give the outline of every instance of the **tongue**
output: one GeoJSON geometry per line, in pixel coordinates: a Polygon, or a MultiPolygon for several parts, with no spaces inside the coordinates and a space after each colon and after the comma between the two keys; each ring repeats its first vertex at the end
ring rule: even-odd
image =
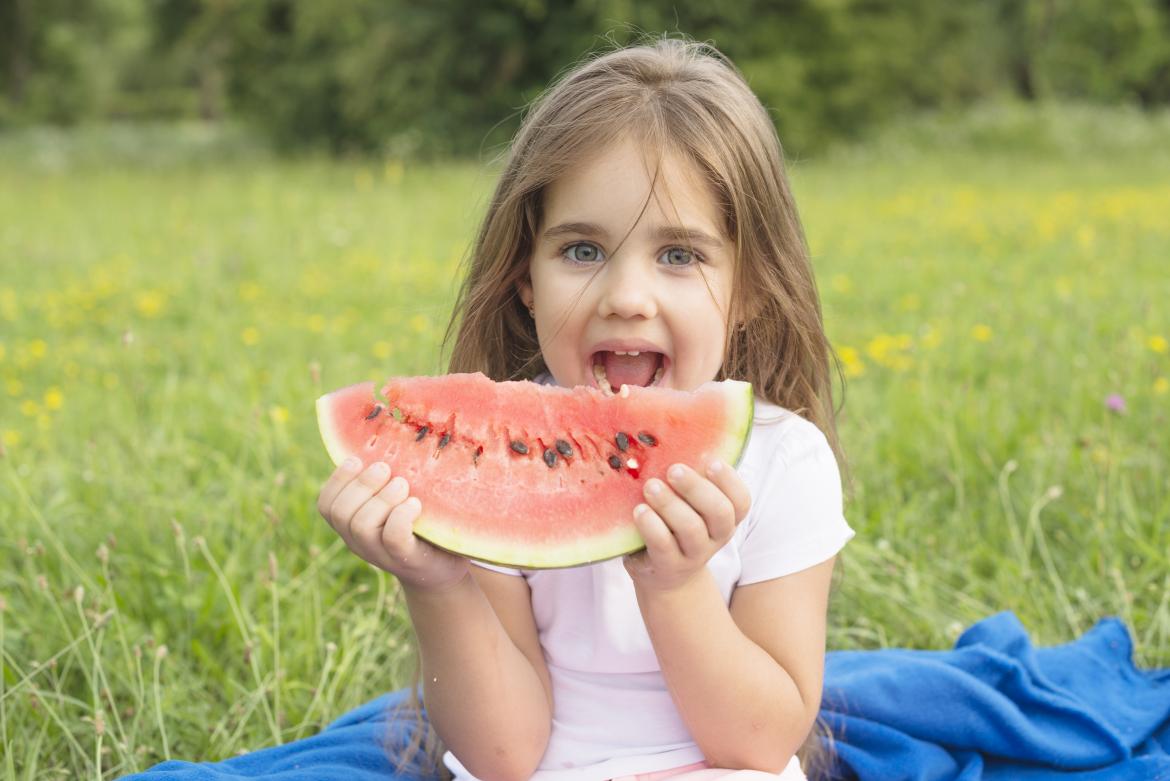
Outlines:
{"type": "Polygon", "coordinates": [[[604,366],[607,380],[615,391],[619,389],[621,385],[640,386],[645,386],[649,384],[658,366],[659,354],[652,352],[642,352],[638,356],[620,355],[608,351],[603,354],[604,366]]]}

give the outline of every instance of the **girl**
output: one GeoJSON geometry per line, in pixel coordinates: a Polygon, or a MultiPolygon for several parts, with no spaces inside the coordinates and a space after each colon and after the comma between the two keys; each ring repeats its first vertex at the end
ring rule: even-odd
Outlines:
{"type": "Polygon", "coordinates": [[[811,731],[820,703],[828,593],[835,555],[853,534],[842,514],[827,343],[803,234],[782,167],[781,149],[768,115],[733,64],[711,46],[675,39],[598,56],[569,73],[535,105],[519,130],[482,226],[451,325],[458,323],[450,370],[569,386],[659,385],[688,391],[714,378],[751,381],[758,396],[750,443],[738,469],[721,462],[673,465],[663,480],[651,479],[633,516],[647,549],[623,559],[563,570],[520,571],[485,565],[436,549],[410,532],[422,508],[404,480],[379,463],[363,471],[344,463],[322,487],[318,509],[356,554],[399,578],[419,644],[426,713],[448,751],[442,759],[457,779],[584,781],[624,778],[805,777],[795,754],[811,731]]]}

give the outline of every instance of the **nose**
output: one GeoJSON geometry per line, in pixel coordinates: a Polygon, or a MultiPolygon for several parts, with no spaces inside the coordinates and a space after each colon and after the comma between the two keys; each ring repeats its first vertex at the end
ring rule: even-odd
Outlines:
{"type": "Polygon", "coordinates": [[[625,319],[641,318],[650,319],[658,314],[657,292],[655,288],[652,264],[641,264],[632,254],[620,253],[606,263],[596,282],[602,286],[601,294],[598,304],[598,315],[604,318],[617,317],[625,319]]]}

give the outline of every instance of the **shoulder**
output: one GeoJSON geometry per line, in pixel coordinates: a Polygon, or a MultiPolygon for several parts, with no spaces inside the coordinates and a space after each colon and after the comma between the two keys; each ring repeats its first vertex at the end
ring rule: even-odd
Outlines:
{"type": "Polygon", "coordinates": [[[748,447],[737,471],[748,487],[752,502],[747,516],[737,530],[735,538],[741,560],[741,572],[738,585],[746,585],[802,571],[835,555],[854,534],[844,516],[841,478],[835,455],[824,433],[812,422],[790,410],[757,399],[756,414],[748,447]]]}
{"type": "Polygon", "coordinates": [[[777,467],[786,467],[807,459],[822,460],[827,458],[835,465],[835,458],[826,436],[815,424],[793,411],[757,397],[755,401],[754,418],[749,440],[741,462],[741,469],[746,468],[750,471],[756,467],[765,466],[774,472],[777,467]]]}

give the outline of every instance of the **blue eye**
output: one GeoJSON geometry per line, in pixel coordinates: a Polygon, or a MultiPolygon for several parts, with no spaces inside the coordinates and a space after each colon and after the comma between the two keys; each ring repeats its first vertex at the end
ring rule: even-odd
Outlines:
{"type": "Polygon", "coordinates": [[[667,265],[679,267],[690,265],[698,262],[702,259],[695,253],[682,247],[672,247],[666,251],[665,256],[667,265]]]}
{"type": "Polygon", "coordinates": [[[579,242],[566,247],[562,250],[562,254],[566,255],[570,261],[580,263],[591,263],[597,260],[598,252],[597,248],[589,243],[579,242]],[[574,250],[585,250],[587,254],[583,255],[578,253],[574,254],[574,250]]]}

